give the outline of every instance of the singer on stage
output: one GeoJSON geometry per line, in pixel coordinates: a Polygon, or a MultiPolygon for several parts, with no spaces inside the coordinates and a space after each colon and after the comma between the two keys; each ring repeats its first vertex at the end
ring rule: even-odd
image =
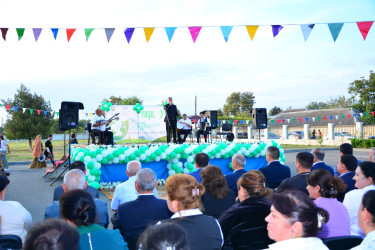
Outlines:
{"type": "Polygon", "coordinates": [[[176,105],[175,106],[172,102],[172,98],[170,96],[168,99],[168,104],[164,105],[164,109],[166,113],[165,119],[164,120],[166,124],[167,139],[167,143],[169,143],[171,140],[170,132],[172,128],[173,136],[173,142],[176,143],[177,143],[177,137],[176,133],[177,119],[178,113],[176,105]]]}

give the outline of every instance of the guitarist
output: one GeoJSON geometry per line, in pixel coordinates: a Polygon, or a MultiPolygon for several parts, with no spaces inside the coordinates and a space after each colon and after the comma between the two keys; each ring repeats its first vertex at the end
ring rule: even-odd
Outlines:
{"type": "Polygon", "coordinates": [[[99,136],[99,144],[103,144],[108,145],[112,144],[113,146],[113,133],[110,131],[106,131],[106,126],[108,126],[110,122],[110,120],[106,122],[104,115],[101,109],[97,108],[91,122],[92,126],[93,132],[99,136]]]}
{"type": "Polygon", "coordinates": [[[200,137],[203,133],[205,140],[206,144],[207,142],[207,130],[209,129],[210,125],[210,121],[208,117],[205,117],[205,112],[203,111],[201,112],[200,113],[200,119],[198,120],[197,127],[198,128],[197,133],[197,143],[201,142],[200,141],[200,137]]]}

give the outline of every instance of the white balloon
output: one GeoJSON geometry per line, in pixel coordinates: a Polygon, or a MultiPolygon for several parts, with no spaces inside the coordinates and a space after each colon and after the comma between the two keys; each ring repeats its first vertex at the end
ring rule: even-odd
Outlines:
{"type": "Polygon", "coordinates": [[[108,155],[108,154],[107,150],[103,150],[105,151],[101,151],[103,152],[101,153],[103,157],[107,157],[108,155]]]}
{"type": "Polygon", "coordinates": [[[79,156],[79,158],[85,155],[84,154],[83,152],[79,152],[77,156],[79,156]]]}
{"type": "Polygon", "coordinates": [[[90,182],[94,182],[95,180],[95,176],[91,175],[89,177],[88,175],[88,179],[90,182]]]}
{"type": "Polygon", "coordinates": [[[159,162],[161,160],[160,156],[157,156],[155,159],[156,162],[159,162]]]}
{"type": "Polygon", "coordinates": [[[108,154],[113,154],[113,150],[114,151],[112,148],[108,148],[107,151],[108,154]]]}
{"type": "Polygon", "coordinates": [[[90,170],[91,169],[86,169],[86,176],[90,176],[91,175],[90,170]]]}
{"type": "Polygon", "coordinates": [[[255,158],[259,158],[259,153],[255,155],[255,158]]]}
{"type": "Polygon", "coordinates": [[[113,160],[111,161],[109,161],[108,164],[113,164],[113,160]]]}
{"type": "Polygon", "coordinates": [[[189,169],[185,168],[184,167],[183,171],[186,175],[187,174],[191,171],[189,169]]]}
{"type": "Polygon", "coordinates": [[[146,155],[145,154],[141,154],[140,157],[141,160],[145,160],[146,159],[146,155]]]}
{"type": "Polygon", "coordinates": [[[207,151],[209,150],[206,149],[202,150],[202,152],[203,153],[207,154],[209,152],[207,151]]]}
{"type": "Polygon", "coordinates": [[[245,151],[244,154],[245,156],[249,156],[249,151],[245,151]]]}
{"type": "Polygon", "coordinates": [[[78,156],[76,156],[75,161],[79,161],[80,159],[80,157],[78,156]]]}
{"type": "Polygon", "coordinates": [[[190,154],[191,150],[190,152],[189,148],[186,148],[184,151],[185,154],[190,154]]]}
{"type": "Polygon", "coordinates": [[[91,161],[91,157],[89,156],[85,156],[84,158],[84,162],[87,163],[90,161],[91,161]]]}
{"type": "Polygon", "coordinates": [[[169,176],[170,175],[172,175],[176,174],[175,170],[171,169],[168,171],[169,176]]]}
{"type": "Polygon", "coordinates": [[[176,158],[179,159],[181,158],[181,154],[176,154],[176,158]]]}
{"type": "Polygon", "coordinates": [[[118,164],[119,162],[119,157],[114,157],[113,162],[113,163],[118,164]]]}
{"type": "Polygon", "coordinates": [[[97,169],[100,169],[101,168],[101,164],[100,163],[96,163],[94,167],[97,169]]]}
{"type": "Polygon", "coordinates": [[[181,162],[177,162],[178,167],[180,167],[180,169],[183,165],[183,163],[181,162]]]}
{"type": "Polygon", "coordinates": [[[160,157],[161,159],[165,159],[166,157],[166,153],[164,152],[162,153],[161,153],[160,157]]]}
{"type": "Polygon", "coordinates": [[[103,158],[103,156],[99,154],[99,155],[96,156],[96,160],[99,161],[101,161],[103,158]]]}
{"type": "Polygon", "coordinates": [[[169,163],[167,165],[168,170],[169,169],[171,169],[171,165],[173,164],[169,163]]]}
{"type": "Polygon", "coordinates": [[[136,159],[136,161],[140,161],[140,157],[136,157],[135,161],[136,159]]]}
{"type": "Polygon", "coordinates": [[[216,158],[220,158],[221,156],[220,152],[219,154],[218,152],[215,156],[216,158]]]}
{"type": "Polygon", "coordinates": [[[172,160],[171,158],[172,163],[178,163],[178,159],[177,158],[173,158],[172,160]]]}
{"type": "Polygon", "coordinates": [[[221,155],[224,155],[225,154],[225,150],[223,148],[220,152],[221,155]]]}
{"type": "Polygon", "coordinates": [[[151,154],[151,150],[146,150],[145,153],[146,156],[150,156],[151,154]]]}
{"type": "Polygon", "coordinates": [[[187,167],[188,163],[187,160],[184,164],[184,167],[187,167]]]}
{"type": "Polygon", "coordinates": [[[266,154],[267,153],[263,150],[262,152],[261,150],[260,156],[265,156],[266,154]]]}
{"type": "Polygon", "coordinates": [[[173,151],[169,148],[165,150],[165,153],[168,155],[173,151]]]}
{"type": "Polygon", "coordinates": [[[194,157],[190,156],[187,158],[187,162],[192,163],[193,162],[193,158],[194,157]]]}
{"type": "Polygon", "coordinates": [[[243,148],[242,146],[241,151],[243,154],[246,150],[246,148],[244,147],[243,148]]]}
{"type": "Polygon", "coordinates": [[[119,158],[120,161],[124,161],[125,159],[125,155],[124,154],[120,154],[118,158],[119,158]]]}
{"type": "Polygon", "coordinates": [[[128,150],[124,152],[125,157],[129,157],[130,155],[130,150],[128,150]]]}

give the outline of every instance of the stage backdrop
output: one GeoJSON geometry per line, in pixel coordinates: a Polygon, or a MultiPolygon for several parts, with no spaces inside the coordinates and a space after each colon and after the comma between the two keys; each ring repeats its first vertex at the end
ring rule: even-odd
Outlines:
{"type": "Polygon", "coordinates": [[[111,130],[114,135],[114,142],[119,143],[143,142],[145,143],[155,141],[162,137],[166,136],[166,132],[164,120],[165,114],[164,110],[162,106],[144,106],[144,109],[138,114],[133,109],[134,105],[115,105],[111,107],[111,111],[107,112],[106,119],[112,118],[111,117],[119,112],[119,120],[116,120],[110,123],[111,130]]]}

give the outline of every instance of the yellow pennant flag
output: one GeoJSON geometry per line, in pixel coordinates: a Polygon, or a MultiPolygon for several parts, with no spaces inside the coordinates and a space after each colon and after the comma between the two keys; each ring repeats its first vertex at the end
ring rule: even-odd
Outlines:
{"type": "Polygon", "coordinates": [[[145,38],[146,36],[146,41],[149,42],[149,40],[153,33],[155,28],[144,28],[145,38]]]}
{"type": "Polygon", "coordinates": [[[246,26],[248,33],[251,39],[252,41],[254,37],[257,30],[259,26],[246,26]]]}

